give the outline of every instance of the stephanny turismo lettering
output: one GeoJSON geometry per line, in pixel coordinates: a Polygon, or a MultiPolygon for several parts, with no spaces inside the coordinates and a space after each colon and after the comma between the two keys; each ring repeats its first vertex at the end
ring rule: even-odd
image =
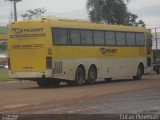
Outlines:
{"type": "Polygon", "coordinates": [[[44,31],[44,28],[12,28],[11,31],[13,34],[19,34],[32,33],[39,33],[44,31]]]}
{"type": "Polygon", "coordinates": [[[117,49],[110,49],[104,48],[100,48],[100,52],[103,54],[116,54],[117,53],[117,49]]]}

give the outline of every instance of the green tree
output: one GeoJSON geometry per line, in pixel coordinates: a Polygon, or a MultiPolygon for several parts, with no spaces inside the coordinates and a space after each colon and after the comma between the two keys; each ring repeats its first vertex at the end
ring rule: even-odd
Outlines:
{"type": "Polygon", "coordinates": [[[144,20],[138,20],[137,21],[138,17],[137,15],[130,12],[127,13],[126,22],[127,24],[125,25],[134,26],[139,26],[144,27],[147,25],[142,21],[144,20]]]}
{"type": "Polygon", "coordinates": [[[118,24],[122,22],[124,22],[124,20],[122,20],[126,14],[127,12],[126,4],[125,4],[123,0],[88,0],[87,5],[88,10],[89,14],[89,16],[92,22],[101,23],[99,22],[104,22],[110,24],[116,24],[116,23],[118,24]]]}
{"type": "Polygon", "coordinates": [[[25,20],[29,20],[33,18],[40,17],[46,12],[46,9],[44,8],[37,8],[33,10],[26,10],[26,13],[22,14],[21,17],[25,20]]]}
{"type": "Polygon", "coordinates": [[[90,19],[92,22],[99,23],[115,24],[130,25],[135,26],[142,25],[140,26],[145,26],[144,22],[141,19],[138,23],[137,20],[138,16],[130,12],[128,12],[127,6],[126,4],[131,0],[88,0],[87,5],[87,7],[90,19]]]}

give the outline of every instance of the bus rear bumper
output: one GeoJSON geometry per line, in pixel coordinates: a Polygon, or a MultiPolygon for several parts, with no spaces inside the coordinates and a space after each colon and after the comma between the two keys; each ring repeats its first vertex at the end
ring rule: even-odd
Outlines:
{"type": "Polygon", "coordinates": [[[45,72],[13,72],[9,71],[9,77],[15,79],[22,79],[25,78],[23,79],[32,78],[41,78],[45,76],[47,78],[53,78],[52,71],[53,70],[48,70],[45,72]]]}

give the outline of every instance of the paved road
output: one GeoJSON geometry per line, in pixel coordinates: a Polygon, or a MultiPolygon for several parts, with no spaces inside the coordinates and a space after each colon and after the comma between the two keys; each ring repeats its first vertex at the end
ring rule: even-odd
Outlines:
{"type": "Polygon", "coordinates": [[[95,85],[78,87],[70,87],[63,85],[58,88],[42,89],[38,88],[34,82],[23,81],[17,82],[18,81],[12,82],[6,82],[0,83],[0,112],[12,112],[25,113],[46,114],[50,114],[77,113],[93,114],[112,113],[144,113],[148,112],[153,113],[160,113],[160,75],[148,75],[144,76],[143,80],[139,81],[127,80],[117,80],[110,83],[100,82],[95,85]]]}

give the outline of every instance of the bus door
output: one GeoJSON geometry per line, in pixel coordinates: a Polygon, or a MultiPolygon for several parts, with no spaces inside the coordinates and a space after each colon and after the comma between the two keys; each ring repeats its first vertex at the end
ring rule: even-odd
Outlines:
{"type": "Polygon", "coordinates": [[[149,32],[146,36],[146,44],[147,58],[147,73],[151,73],[152,71],[153,55],[152,44],[152,36],[149,32]]]}

